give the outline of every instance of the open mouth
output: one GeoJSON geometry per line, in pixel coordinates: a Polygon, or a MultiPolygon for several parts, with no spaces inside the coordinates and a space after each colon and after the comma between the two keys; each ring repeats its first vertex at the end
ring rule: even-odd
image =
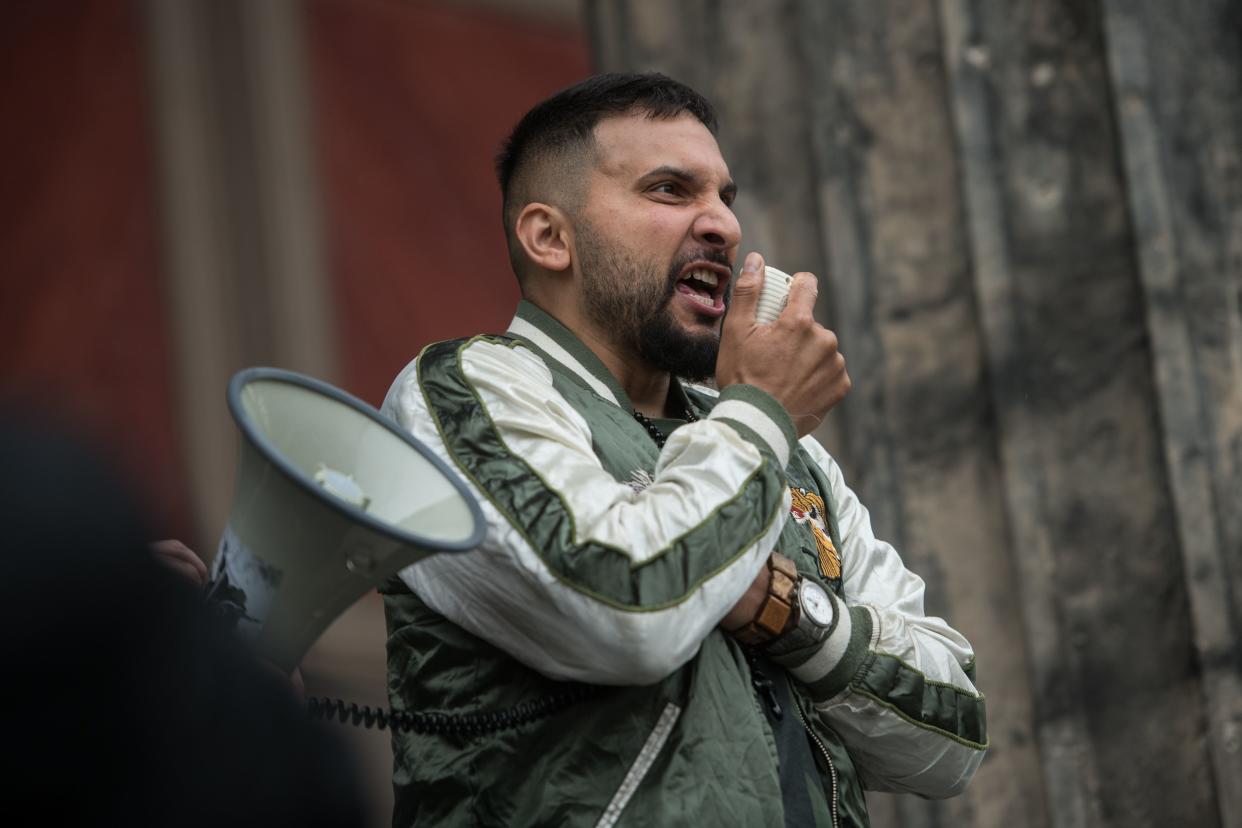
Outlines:
{"type": "Polygon", "coordinates": [[[692,265],[676,283],[676,290],[683,295],[707,309],[715,311],[723,311],[723,299],[728,279],[709,267],[700,265],[692,265]]]}

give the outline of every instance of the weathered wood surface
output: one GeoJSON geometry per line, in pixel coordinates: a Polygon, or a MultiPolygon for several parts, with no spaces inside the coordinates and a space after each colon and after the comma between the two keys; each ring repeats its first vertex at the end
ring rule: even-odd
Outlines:
{"type": "Polygon", "coordinates": [[[972,167],[972,236],[990,259],[976,258],[975,276],[988,337],[996,409],[1002,436],[1015,552],[1036,581],[1019,591],[1026,605],[1050,815],[1054,825],[1211,824],[1211,788],[1202,781],[1202,753],[1192,737],[1203,721],[1193,670],[1193,650],[1162,458],[1142,303],[1109,104],[1109,84],[1098,16],[1087,6],[1041,2],[983,5],[945,2],[946,30],[954,30],[963,163],[972,167]],[[987,136],[979,146],[966,143],[971,134],[987,136]],[[1133,658],[1141,644],[1146,658],[1133,658]]]}
{"type": "Polygon", "coordinates": [[[994,433],[985,381],[982,334],[976,318],[951,122],[944,105],[946,90],[934,3],[878,3],[861,1],[830,6],[813,2],[801,3],[800,40],[809,85],[826,93],[805,96],[817,102],[810,149],[817,169],[822,209],[821,233],[831,252],[830,293],[841,309],[830,320],[841,334],[859,395],[842,408],[842,438],[833,446],[872,512],[879,531],[896,542],[908,565],[928,581],[928,611],[948,617],[968,632],[986,672],[988,696],[1019,700],[990,714],[994,750],[976,788],[957,799],[936,804],[905,797],[871,797],[877,824],[904,825],[1005,824],[1042,808],[1028,697],[1028,674],[1019,616],[1013,594],[1016,576],[1009,556],[994,433]]]}
{"type": "Polygon", "coordinates": [[[1092,755],[1085,744],[1086,716],[1077,701],[1082,695],[1077,659],[1061,648],[1067,637],[1059,610],[1051,529],[1044,513],[1046,479],[1041,472],[1038,439],[1040,420],[1024,400],[1033,384],[1022,358],[1019,336],[1017,285],[1012,272],[1002,193],[993,160],[999,155],[994,129],[993,95],[986,73],[991,67],[990,51],[981,43],[969,5],[949,2],[941,5],[946,48],[946,64],[954,92],[952,99],[961,164],[980,321],[988,340],[987,352],[993,384],[992,396],[997,409],[999,450],[1002,463],[1011,543],[1020,580],[1016,589],[1028,628],[1045,632],[1027,643],[1032,665],[1032,686],[1049,692],[1032,694],[1037,716],[1037,737],[1045,768],[1043,779],[1048,798],[1047,809],[1054,825],[1087,825],[1095,800],[1093,794],[1098,777],[1092,755]]]}
{"type": "Polygon", "coordinates": [[[875,826],[1240,825],[1239,614],[1242,555],[1242,316],[1239,312],[1242,252],[1242,28],[1237,3],[1215,0],[1189,11],[1148,0],[1138,3],[1025,0],[996,4],[951,0],[788,0],[784,2],[595,0],[587,8],[599,69],[658,69],[693,84],[720,106],[722,147],[743,192],[737,207],[747,239],[781,267],[822,274],[820,317],[840,334],[856,389],[820,432],[885,535],[927,581],[929,610],[947,615],[976,645],[994,745],[970,790],[959,799],[933,804],[905,797],[869,797],[875,826]]]}
{"type": "Polygon", "coordinates": [[[1206,732],[1222,825],[1242,825],[1242,656],[1237,645],[1242,621],[1242,435],[1242,163],[1242,6],[1233,2],[1201,2],[1179,11],[1160,3],[1105,1],[1104,6],[1117,121],[1121,128],[1130,204],[1142,280],[1169,484],[1175,506],[1182,565],[1189,596],[1203,697],[1208,712],[1206,732]]]}

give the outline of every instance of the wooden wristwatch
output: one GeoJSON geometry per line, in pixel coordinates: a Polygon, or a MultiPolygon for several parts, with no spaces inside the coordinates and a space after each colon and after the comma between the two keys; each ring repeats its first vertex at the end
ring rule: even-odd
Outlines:
{"type": "Polygon", "coordinates": [[[736,630],[733,635],[740,643],[750,646],[761,646],[781,636],[795,621],[797,585],[800,577],[792,560],[775,552],[767,559],[770,576],[767,594],[754,619],[746,625],[736,630]]]}

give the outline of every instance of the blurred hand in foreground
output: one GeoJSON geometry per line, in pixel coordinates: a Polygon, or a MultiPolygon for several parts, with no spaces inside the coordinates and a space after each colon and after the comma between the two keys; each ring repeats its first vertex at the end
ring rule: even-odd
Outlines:
{"type": "MultiPolygon", "coordinates": [[[[208,569],[200,557],[182,542],[175,539],[166,539],[150,543],[149,548],[157,562],[199,587],[206,586],[209,576],[208,569]]],[[[288,682],[295,696],[300,700],[305,699],[305,687],[303,678],[297,666],[288,674],[272,662],[261,661],[264,666],[277,673],[288,682]]]]}
{"type": "Polygon", "coordinates": [[[157,562],[186,578],[198,586],[205,586],[208,580],[208,569],[199,556],[180,541],[173,539],[152,542],[149,546],[157,562]]]}

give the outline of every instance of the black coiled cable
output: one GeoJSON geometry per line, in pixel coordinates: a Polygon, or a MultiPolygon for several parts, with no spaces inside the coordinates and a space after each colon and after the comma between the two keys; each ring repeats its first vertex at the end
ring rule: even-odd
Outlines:
{"type": "Polygon", "coordinates": [[[473,736],[508,730],[555,714],[577,702],[594,695],[600,688],[592,685],[573,685],[567,690],[494,712],[451,714],[436,712],[395,712],[380,708],[373,708],[326,697],[307,699],[307,710],[311,719],[336,720],[343,723],[382,730],[389,728],[395,731],[411,731],[421,734],[455,734],[473,736]]]}

